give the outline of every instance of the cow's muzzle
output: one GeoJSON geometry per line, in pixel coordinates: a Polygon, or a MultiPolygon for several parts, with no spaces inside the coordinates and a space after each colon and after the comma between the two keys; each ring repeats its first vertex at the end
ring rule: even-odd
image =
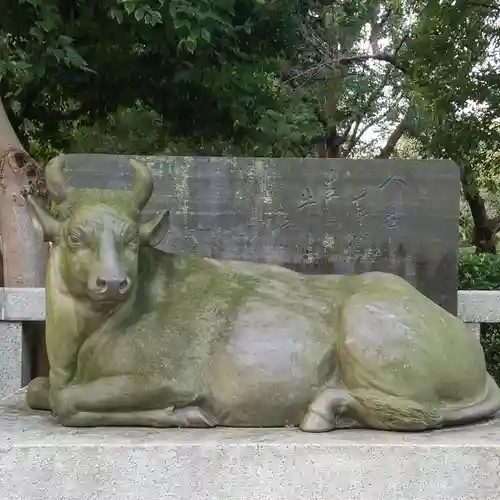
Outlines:
{"type": "Polygon", "coordinates": [[[106,277],[98,276],[93,278],[89,284],[89,291],[92,299],[105,302],[115,302],[124,300],[128,295],[131,288],[131,280],[127,277],[108,278],[106,277]]]}

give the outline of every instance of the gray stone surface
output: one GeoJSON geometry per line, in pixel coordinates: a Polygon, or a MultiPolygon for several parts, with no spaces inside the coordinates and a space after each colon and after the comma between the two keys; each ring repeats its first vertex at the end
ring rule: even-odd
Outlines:
{"type": "Polygon", "coordinates": [[[479,323],[466,323],[467,326],[469,330],[474,337],[479,340],[481,336],[481,324],[479,323]]]}
{"type": "Polygon", "coordinates": [[[27,350],[24,344],[24,341],[21,323],[14,323],[0,322],[0,398],[5,397],[19,390],[27,381],[27,350]]]}
{"type": "MultiPolygon", "coordinates": [[[[151,156],[138,158],[151,166],[156,187],[144,214],[167,208],[171,209],[171,227],[160,248],[175,253],[191,252],[216,258],[273,262],[306,272],[326,274],[350,274],[373,270],[392,272],[401,276],[446,309],[456,314],[458,224],[460,188],[459,168],[451,161],[385,160],[365,160],[277,158],[268,159],[151,156]]],[[[122,188],[131,184],[130,157],[113,155],[77,155],[67,155],[68,175],[71,183],[79,187],[122,188]]]]}
{"type": "Polygon", "coordinates": [[[500,292],[495,290],[490,291],[474,290],[469,291],[458,291],[458,315],[464,322],[471,323],[500,323],[500,292]]]}
{"type": "Polygon", "coordinates": [[[144,430],[140,429],[69,429],[57,426],[49,415],[28,411],[17,395],[0,403],[0,490],[2,500],[148,500],[152,499],[193,500],[223,499],[238,500],[408,500],[487,500],[500,499],[500,420],[493,420],[468,427],[416,434],[406,434],[353,430],[314,435],[291,429],[144,430]]]}
{"type": "MultiPolygon", "coordinates": [[[[0,288],[0,321],[43,321],[45,318],[45,288],[0,288]]],[[[470,290],[466,291],[458,291],[458,315],[465,323],[493,323],[500,322],[500,291],[487,291],[470,290]]]]}
{"type": "Polygon", "coordinates": [[[45,288],[0,288],[0,321],[43,321],[45,318],[45,288]]]}

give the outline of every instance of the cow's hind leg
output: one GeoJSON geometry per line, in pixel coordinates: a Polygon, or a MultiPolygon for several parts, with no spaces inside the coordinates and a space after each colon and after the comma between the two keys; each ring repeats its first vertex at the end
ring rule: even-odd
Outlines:
{"type": "Polygon", "coordinates": [[[308,432],[326,432],[335,429],[338,425],[339,420],[343,417],[354,420],[353,427],[355,422],[359,422],[362,415],[362,407],[354,397],[344,388],[337,388],[327,387],[322,390],[311,404],[300,426],[301,430],[308,432]]]}
{"type": "MultiPolygon", "coordinates": [[[[311,404],[305,417],[300,426],[301,430],[308,432],[326,432],[341,427],[369,427],[381,430],[406,431],[419,431],[441,427],[446,423],[439,413],[430,410],[409,399],[396,397],[381,393],[375,390],[359,390],[351,392],[344,388],[338,389],[328,388],[323,390],[311,404]],[[337,425],[342,417],[355,421],[347,425],[337,425]]],[[[465,422],[474,420],[470,415],[474,413],[474,409],[448,411],[448,422],[454,421],[456,423],[461,420],[465,422]]]]}
{"type": "Polygon", "coordinates": [[[500,410],[500,390],[498,386],[491,376],[487,374],[485,395],[483,399],[472,405],[458,408],[450,408],[444,407],[441,412],[444,425],[461,425],[471,423],[481,419],[490,417],[500,410]]]}

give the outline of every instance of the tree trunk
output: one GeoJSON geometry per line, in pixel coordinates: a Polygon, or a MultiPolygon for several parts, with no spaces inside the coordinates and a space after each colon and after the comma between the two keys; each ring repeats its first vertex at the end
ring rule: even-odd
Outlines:
{"type": "Polygon", "coordinates": [[[481,195],[474,179],[473,173],[469,165],[461,164],[461,181],[465,198],[470,208],[474,226],[473,232],[472,243],[476,249],[476,253],[489,253],[496,254],[496,245],[495,238],[498,224],[496,220],[492,220],[488,216],[484,200],[481,195]]]}
{"type": "Polygon", "coordinates": [[[45,271],[47,255],[47,246],[40,235],[34,229],[23,198],[26,189],[37,189],[41,178],[41,174],[36,164],[25,151],[11,125],[2,102],[0,98],[0,171],[1,181],[0,198],[0,231],[2,243],[4,287],[43,287],[45,282],[45,271]]]}
{"type": "MultiPolygon", "coordinates": [[[[0,233],[1,239],[3,287],[43,287],[45,283],[45,273],[48,247],[33,226],[23,197],[27,189],[34,194],[39,194],[39,189],[45,191],[40,170],[24,149],[12,127],[0,97],[0,233]]],[[[24,349],[28,350],[26,357],[29,364],[25,369],[29,379],[38,376],[47,376],[49,368],[44,339],[44,323],[28,322],[23,325],[24,349]]]]}

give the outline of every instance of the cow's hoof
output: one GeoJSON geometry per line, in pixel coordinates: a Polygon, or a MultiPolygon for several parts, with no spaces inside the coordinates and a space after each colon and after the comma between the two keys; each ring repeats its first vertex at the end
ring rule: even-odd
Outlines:
{"type": "Polygon", "coordinates": [[[179,420],[179,427],[206,428],[215,427],[217,423],[216,417],[204,410],[198,407],[186,407],[174,411],[175,418],[179,420]]]}
{"type": "Polygon", "coordinates": [[[50,383],[48,377],[38,377],[33,380],[29,383],[27,388],[26,399],[28,406],[32,409],[37,410],[41,410],[50,411],[51,409],[49,398],[50,383]]]}
{"type": "Polygon", "coordinates": [[[301,430],[307,432],[327,432],[333,430],[335,427],[334,423],[327,420],[320,415],[311,411],[308,411],[301,424],[300,427],[301,430]]]}

